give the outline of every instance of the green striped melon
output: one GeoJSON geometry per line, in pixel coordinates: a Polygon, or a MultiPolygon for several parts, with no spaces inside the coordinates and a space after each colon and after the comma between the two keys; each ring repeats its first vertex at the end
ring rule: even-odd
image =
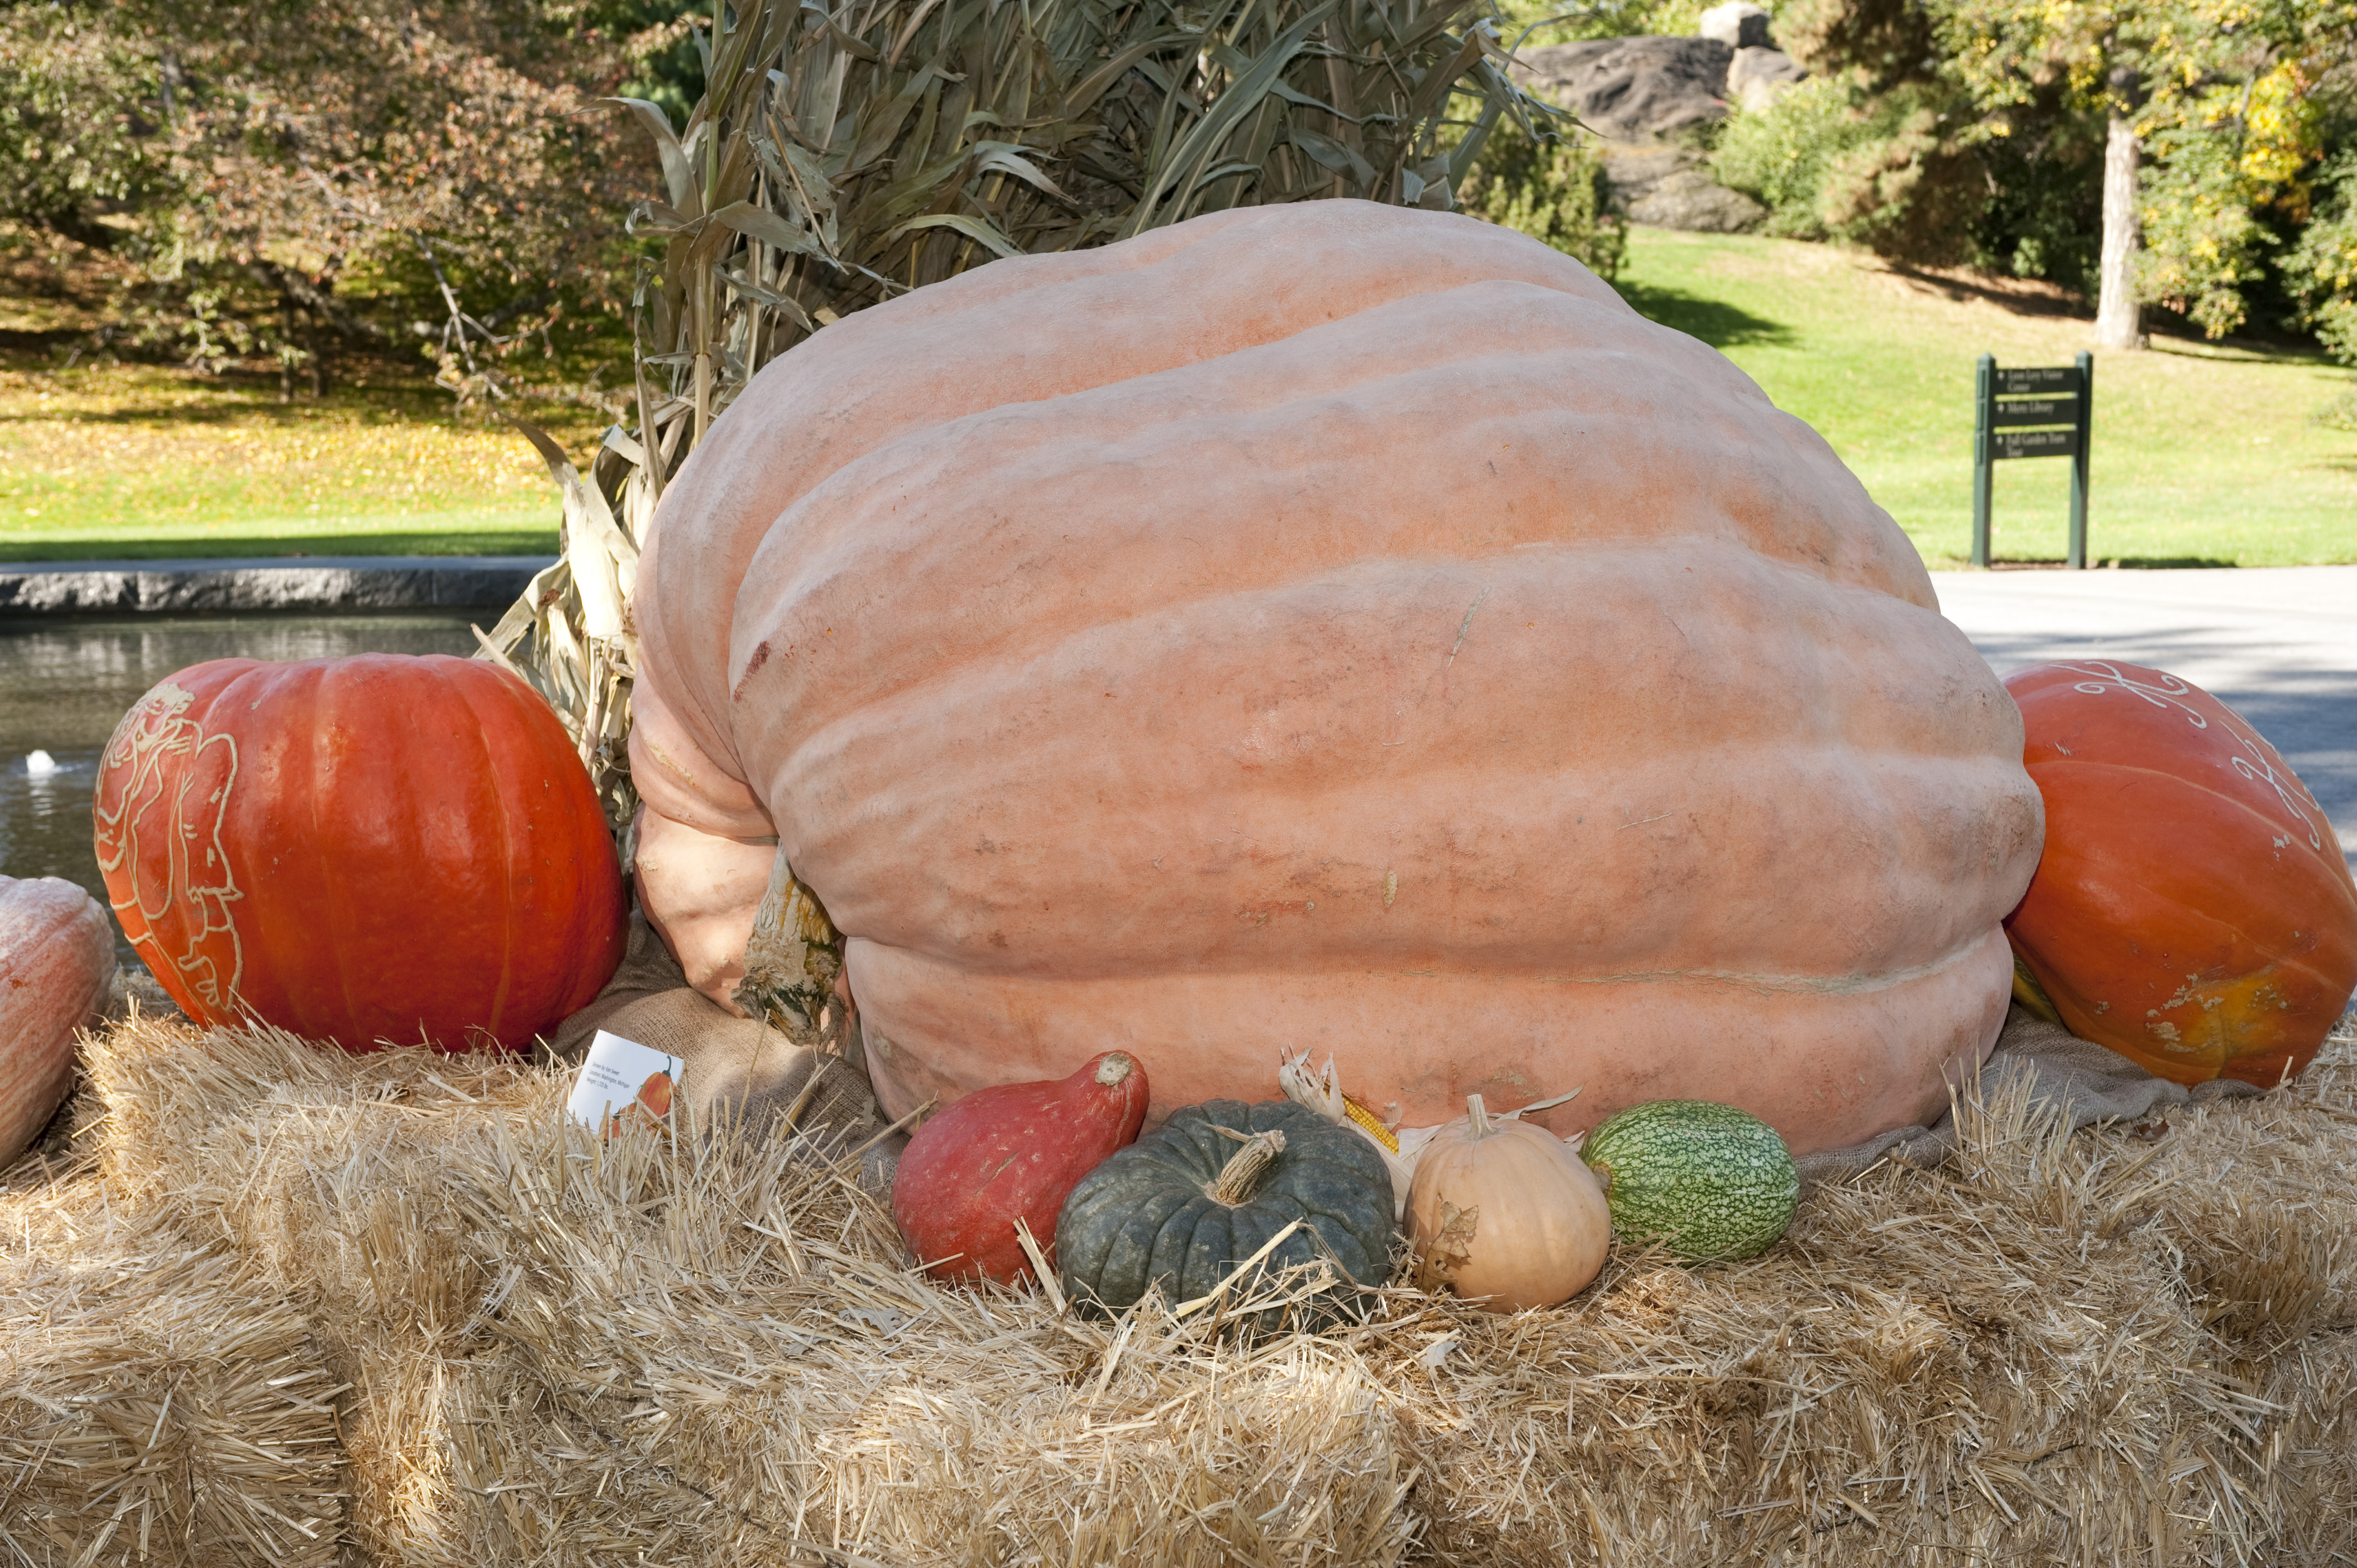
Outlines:
{"type": "Polygon", "coordinates": [[[1579,1152],[1604,1186],[1616,1235],[1627,1242],[1664,1242],[1673,1252],[1690,1261],[1743,1258],[1758,1253],[1782,1235],[1795,1212],[1799,1178],[1789,1148],[1772,1126],[1738,1109],[1709,1101],[1684,1100],[1645,1102],[1611,1117],[1589,1133],[1579,1152]]]}

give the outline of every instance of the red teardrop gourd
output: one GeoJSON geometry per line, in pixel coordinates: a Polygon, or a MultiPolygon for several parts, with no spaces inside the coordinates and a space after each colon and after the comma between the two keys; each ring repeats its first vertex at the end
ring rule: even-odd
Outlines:
{"type": "Polygon", "coordinates": [[[78,886],[55,877],[21,879],[0,876],[0,1168],[22,1152],[50,1120],[71,1085],[76,1030],[91,1021],[102,1004],[116,968],[113,928],[103,908],[78,886]]]}
{"type": "Polygon", "coordinates": [[[967,1095],[921,1124],[903,1153],[893,1185],[892,1211],[912,1251],[940,1277],[1013,1283],[1033,1273],[1013,1225],[1020,1217],[1052,1262],[1059,1211],[1081,1178],[1138,1136],[1151,1092],[1144,1069],[1127,1053],[1106,1051],[1064,1079],[995,1086],[967,1095]]]}
{"type": "Polygon", "coordinates": [[[189,1017],[210,1026],[256,1019],[357,1051],[424,1040],[452,1051],[489,1043],[517,1050],[592,998],[619,964],[626,939],[624,891],[602,811],[569,738],[549,705],[517,678],[485,663],[452,658],[373,655],[282,664],[228,659],[191,667],[161,682],[124,716],[103,752],[94,809],[97,854],[114,909],[134,946],[189,1017]]]}
{"type": "Polygon", "coordinates": [[[1463,217],[1335,199],[1222,211],[1091,251],[1006,260],[863,310],[807,339],[755,377],[664,490],[635,590],[643,651],[633,702],[640,899],[699,990],[727,999],[778,849],[840,929],[877,1096],[890,1116],[994,1083],[1055,1078],[1113,1047],[1155,1062],[1157,1117],[1191,1102],[1274,1096],[1276,1046],[1333,1057],[1356,1096],[1413,1127],[1450,1121],[1475,1091],[1505,1111],[1543,1083],[1585,1083],[1580,1104],[1539,1114],[1557,1133],[1657,1098],[1729,1098],[1809,1153],[1939,1114],[2003,1026],[2013,971],[2000,921],[2029,881],[2042,829],[2014,704],[1938,602],[1918,553],[1824,443],[1708,346],[1644,319],[1577,262],[1527,237],[1463,217]]]}
{"type": "Polygon", "coordinates": [[[2048,830],[2043,854],[2025,897],[2006,923],[2015,950],[2072,1033],[2131,1058],[2158,1076],[2190,1085],[2223,1076],[2269,1087],[2306,1067],[2357,989],[2357,888],[2330,821],[2280,756],[2239,714],[2207,692],[2164,671],[2110,660],[2033,666],[2006,678],[2026,725],[2025,764],[2045,800],[2048,830]]]}

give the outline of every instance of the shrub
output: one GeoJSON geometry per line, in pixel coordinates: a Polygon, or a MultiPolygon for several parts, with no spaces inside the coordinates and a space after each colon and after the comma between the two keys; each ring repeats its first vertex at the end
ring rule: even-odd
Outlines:
{"type": "Polygon", "coordinates": [[[468,353],[522,343],[603,304],[618,314],[624,290],[608,282],[619,251],[609,219],[639,181],[620,166],[630,133],[597,102],[632,63],[627,42],[582,25],[584,5],[547,0],[476,0],[420,9],[402,0],[61,0],[58,4],[0,5],[0,219],[61,236],[111,270],[121,285],[107,307],[109,341],[169,349],[210,372],[257,359],[278,365],[285,390],[298,370],[322,392],[331,357],[346,349],[408,355],[420,346],[409,324],[445,318],[468,353]]]}
{"type": "Polygon", "coordinates": [[[1766,232],[1804,240],[1851,240],[1895,260],[1935,265],[1971,259],[1973,228],[1988,202],[1987,185],[1975,158],[1950,135],[1942,91],[1913,83],[1869,95],[1855,76],[1813,77],[1782,94],[1765,111],[1735,113],[1720,134],[1711,165],[1721,184],[1754,195],[1770,209],[1766,232]]]}
{"type": "Polygon", "coordinates": [[[2092,299],[2098,290],[2104,124],[2082,117],[2058,116],[2025,117],[2019,127],[2005,123],[2005,133],[1980,134],[1974,148],[1995,188],[1975,233],[1982,264],[2023,278],[2045,279],[2092,299]]]}
{"type": "MultiPolygon", "coordinates": [[[[2310,328],[2325,349],[2342,363],[2357,369],[2357,147],[2327,157],[2317,170],[2310,189],[2314,217],[2283,259],[2282,270],[2287,288],[2297,305],[2292,323],[2310,328]]],[[[2357,381],[2353,381],[2317,415],[2320,423],[2357,432],[2357,381]]]]}
{"type": "Polygon", "coordinates": [[[1879,134],[1836,155],[1828,164],[1817,211],[1833,236],[1862,243],[1889,260],[1926,265],[1948,265],[1977,260],[1975,229],[1990,201],[1989,183],[1976,156],[1949,134],[1950,117],[1942,112],[1937,92],[1905,86],[1882,96],[1863,121],[1879,134]]]}
{"type": "Polygon", "coordinates": [[[1626,251],[1626,221],[1610,209],[1602,160],[1589,145],[1567,135],[1532,134],[1509,118],[1495,127],[1469,170],[1458,196],[1464,210],[1488,221],[1517,230],[1579,260],[1604,279],[1613,278],[1626,251]]]}
{"type": "Polygon", "coordinates": [[[1737,110],[1722,129],[1710,162],[1715,177],[1724,186],[1754,196],[1770,209],[1764,231],[1783,237],[1817,240],[1829,237],[1829,231],[1817,208],[1828,169],[1837,157],[1873,137],[1873,130],[1853,105],[1854,89],[1837,78],[1812,78],[1779,96],[1768,110],[1754,112],[1737,110]]]}
{"type": "Polygon", "coordinates": [[[2309,188],[2314,217],[2284,258],[2282,267],[2287,288],[2299,306],[2298,323],[2312,328],[2326,349],[2344,363],[2357,368],[2357,145],[2323,161],[2309,188]]]}

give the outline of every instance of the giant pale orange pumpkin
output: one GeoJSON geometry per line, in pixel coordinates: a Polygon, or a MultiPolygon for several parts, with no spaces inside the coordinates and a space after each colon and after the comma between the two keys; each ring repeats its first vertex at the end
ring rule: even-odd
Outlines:
{"type": "Polygon", "coordinates": [[[258,1019],[356,1050],[425,1038],[451,1050],[487,1041],[519,1049],[595,995],[620,961],[626,917],[617,861],[591,785],[554,712],[517,678],[479,661],[373,655],[289,664],[229,659],[194,666],[162,682],[125,715],[104,750],[94,809],[98,856],[115,912],[141,956],[188,1015],[209,1025],[258,1019]]]}
{"type": "Polygon", "coordinates": [[[1932,1113],[1995,1040],[2011,966],[2000,923],[2033,869],[2042,827],[2012,703],[1937,603],[1917,553],[1821,440],[1710,348],[1641,318],[1575,261],[1469,218],[1325,200],[1214,215],[1092,252],[1001,262],[831,325],[755,379],[666,490],[636,592],[644,648],[630,755],[646,803],[638,861],[642,902],[706,993],[727,997],[777,843],[841,929],[880,1099],[890,1112],[990,1083],[1061,1077],[1108,1047],[1155,1061],[1156,1117],[1189,1101],[1274,1096],[1280,1047],[1333,1055],[1355,1094],[1418,1125],[1450,1120],[1475,1091],[1503,1111],[1574,1084],[1586,1093],[1543,1120],[1563,1130],[1660,1097],[1716,1098],[1761,1115],[1805,1153],[1932,1113]]]}
{"type": "Polygon", "coordinates": [[[2045,800],[2050,830],[2036,877],[2007,924],[2017,951],[2072,1032],[2134,1058],[2153,1073],[2189,1085],[2223,1076],[2269,1087],[2307,1066],[2357,989],[2357,889],[2330,821],[2279,755],[2242,716],[2207,692],[2158,670],[2102,660],[2030,667],[2006,679],[2025,717],[2027,765],[2045,800]]]}
{"type": "Polygon", "coordinates": [[[4,1167],[37,1136],[62,1102],[71,1084],[77,1030],[91,1022],[104,1000],[116,969],[113,932],[103,908],[79,886],[54,876],[21,879],[0,876],[0,1167],[4,1167]]]}

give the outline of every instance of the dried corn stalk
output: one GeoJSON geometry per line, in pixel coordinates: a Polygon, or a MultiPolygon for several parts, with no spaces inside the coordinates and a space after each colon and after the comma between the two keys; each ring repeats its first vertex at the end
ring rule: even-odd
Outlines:
{"type": "Polygon", "coordinates": [[[629,695],[637,663],[637,640],[628,604],[635,581],[645,516],[632,508],[619,521],[601,489],[584,484],[560,446],[544,432],[522,421],[514,421],[545,459],[564,495],[563,551],[557,562],[536,575],[489,634],[476,628],[481,656],[522,677],[547,699],[573,738],[620,844],[626,869],[631,859],[630,826],[638,805],[628,768],[629,695]]]}
{"type": "Polygon", "coordinates": [[[548,437],[527,428],[565,494],[564,554],[483,639],[484,651],[547,695],[576,737],[628,857],[634,804],[624,746],[637,644],[629,609],[639,549],[665,482],[756,371],[811,333],[855,310],[1003,256],[1083,248],[1227,207],[1345,195],[1443,209],[1501,113],[1524,125],[1558,113],[1512,83],[1487,0],[746,0],[719,6],[709,45],[707,91],[681,135],[654,104],[624,99],[658,149],[665,194],[632,213],[631,231],[667,244],[636,295],[635,432],[609,429],[586,483],[548,437]],[[1475,116],[1450,122],[1452,101],[1475,116]]]}

